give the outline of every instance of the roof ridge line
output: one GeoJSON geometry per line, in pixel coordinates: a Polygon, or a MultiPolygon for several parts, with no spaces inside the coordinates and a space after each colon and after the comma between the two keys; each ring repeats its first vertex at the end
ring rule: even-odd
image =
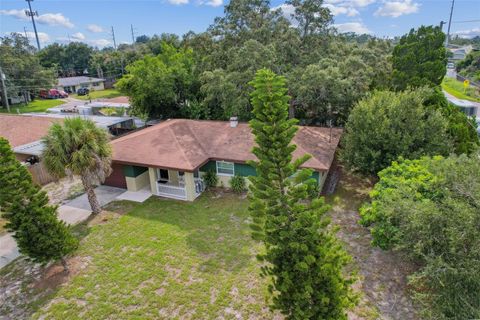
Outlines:
{"type": "Polygon", "coordinates": [[[187,163],[193,168],[193,166],[189,159],[185,153],[185,152],[182,145],[180,143],[174,131],[172,130],[170,125],[166,127],[170,130],[171,134],[173,135],[177,145],[179,146],[182,153],[187,163]]]}

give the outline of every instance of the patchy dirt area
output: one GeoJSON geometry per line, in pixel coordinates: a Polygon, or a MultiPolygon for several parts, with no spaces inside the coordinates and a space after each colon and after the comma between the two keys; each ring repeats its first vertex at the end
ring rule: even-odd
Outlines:
{"type": "Polygon", "coordinates": [[[84,189],[82,185],[81,181],[79,177],[67,177],[63,178],[56,182],[52,182],[44,186],[42,189],[47,192],[51,204],[55,204],[62,205],[67,201],[72,199],[84,193],[84,189]]]}
{"type": "Polygon", "coordinates": [[[332,223],[340,227],[337,236],[346,243],[346,248],[353,258],[358,268],[359,280],[356,284],[356,289],[363,293],[359,305],[349,315],[349,320],[366,319],[410,320],[419,319],[415,312],[414,306],[407,290],[407,277],[415,268],[409,263],[400,254],[389,251],[385,251],[371,246],[371,237],[369,231],[358,223],[359,218],[358,209],[363,201],[368,200],[368,194],[373,185],[371,181],[343,173],[335,194],[326,199],[333,205],[332,216],[332,223]]]}

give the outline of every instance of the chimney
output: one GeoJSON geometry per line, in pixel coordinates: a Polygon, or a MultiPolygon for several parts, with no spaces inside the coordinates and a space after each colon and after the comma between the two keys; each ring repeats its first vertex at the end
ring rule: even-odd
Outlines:
{"type": "Polygon", "coordinates": [[[236,117],[230,117],[230,127],[233,128],[237,127],[238,125],[238,118],[236,117]]]}

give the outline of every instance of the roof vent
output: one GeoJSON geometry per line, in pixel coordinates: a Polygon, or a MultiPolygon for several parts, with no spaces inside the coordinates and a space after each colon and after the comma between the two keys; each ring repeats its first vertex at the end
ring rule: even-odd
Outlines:
{"type": "Polygon", "coordinates": [[[230,127],[233,128],[237,127],[238,125],[238,118],[236,117],[230,117],[230,127]]]}

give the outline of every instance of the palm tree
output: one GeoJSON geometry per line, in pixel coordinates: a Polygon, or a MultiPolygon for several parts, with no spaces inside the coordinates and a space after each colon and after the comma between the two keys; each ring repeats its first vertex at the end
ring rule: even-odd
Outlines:
{"type": "Polygon", "coordinates": [[[56,123],[51,126],[47,135],[43,138],[44,148],[42,159],[47,170],[53,176],[57,178],[76,175],[80,177],[88,198],[93,214],[97,214],[102,211],[94,191],[94,187],[98,184],[103,182],[107,176],[111,173],[111,148],[109,144],[109,134],[103,129],[96,127],[92,121],[88,120],[84,120],[78,117],[66,118],[63,124],[56,123]]]}

